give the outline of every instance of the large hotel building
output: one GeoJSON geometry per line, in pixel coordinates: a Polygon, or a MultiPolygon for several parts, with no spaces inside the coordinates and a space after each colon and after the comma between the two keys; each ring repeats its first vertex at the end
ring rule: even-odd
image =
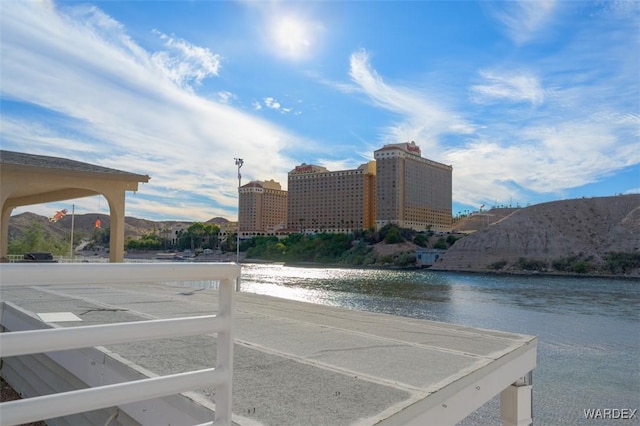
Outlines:
{"type": "Polygon", "coordinates": [[[288,228],[298,230],[302,232],[347,232],[375,227],[375,162],[371,161],[362,165],[356,169],[337,171],[330,171],[321,166],[302,164],[294,168],[288,175],[288,203],[287,220],[288,228]]]}
{"type": "Polygon", "coordinates": [[[388,223],[394,223],[403,228],[411,228],[418,231],[429,229],[436,231],[450,231],[452,224],[452,167],[423,158],[419,147],[413,141],[408,143],[388,144],[374,152],[377,179],[376,190],[376,225],[378,229],[388,223]]]}
{"type": "Polygon", "coordinates": [[[240,188],[239,228],[241,237],[290,232],[315,233],[326,232],[346,232],[374,228],[378,229],[387,224],[392,223],[404,228],[411,228],[417,231],[450,231],[452,224],[452,167],[422,157],[420,148],[413,142],[386,145],[374,152],[375,161],[371,161],[351,170],[331,171],[319,165],[300,164],[288,173],[288,191],[281,190],[280,184],[273,181],[253,181],[240,188]]]}
{"type": "Polygon", "coordinates": [[[287,216],[287,191],[281,189],[280,183],[271,180],[269,181],[252,181],[241,187],[239,197],[239,220],[238,227],[241,236],[247,236],[271,234],[276,232],[286,226],[287,216]]]}

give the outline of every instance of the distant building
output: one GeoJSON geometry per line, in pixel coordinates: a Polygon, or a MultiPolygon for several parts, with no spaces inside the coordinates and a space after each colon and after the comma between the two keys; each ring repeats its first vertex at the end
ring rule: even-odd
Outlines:
{"type": "Polygon", "coordinates": [[[169,245],[173,246],[177,245],[181,235],[186,232],[191,223],[177,222],[173,226],[166,228],[160,230],[161,236],[162,237],[168,240],[169,245]]]}
{"type": "Polygon", "coordinates": [[[239,211],[239,227],[240,237],[246,237],[271,234],[286,226],[287,214],[287,191],[281,189],[281,184],[271,179],[270,181],[252,181],[244,185],[240,188],[239,211]]]}
{"type": "Polygon", "coordinates": [[[225,241],[229,238],[234,236],[236,234],[238,227],[238,221],[227,221],[226,223],[222,223],[216,224],[220,229],[218,236],[218,240],[221,242],[225,241]]]}
{"type": "Polygon", "coordinates": [[[422,231],[429,229],[436,231],[451,231],[452,223],[452,167],[421,157],[420,148],[413,142],[389,144],[375,151],[374,156],[376,163],[376,225],[378,229],[388,223],[394,223],[401,227],[422,231]]]}
{"type": "Polygon", "coordinates": [[[375,227],[375,187],[376,177],[375,162],[371,161],[351,170],[331,171],[322,166],[301,164],[288,173],[288,191],[287,228],[294,229],[304,233],[333,232],[349,232],[375,227]]]}
{"type": "Polygon", "coordinates": [[[435,249],[421,248],[421,247],[416,249],[416,266],[420,268],[429,267],[435,264],[441,256],[443,256],[446,250],[435,249]]]}

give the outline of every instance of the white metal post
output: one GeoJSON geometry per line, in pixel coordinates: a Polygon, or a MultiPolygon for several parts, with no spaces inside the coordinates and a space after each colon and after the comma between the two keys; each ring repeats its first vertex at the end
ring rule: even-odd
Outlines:
{"type": "Polygon", "coordinates": [[[72,204],[72,214],[71,223],[70,242],[70,261],[73,261],[73,248],[74,228],[75,208],[75,204],[72,204]]]}
{"type": "Polygon", "coordinates": [[[530,371],[528,375],[520,379],[501,392],[500,397],[500,408],[502,424],[505,426],[528,426],[533,424],[532,401],[532,375],[530,371]]]}
{"type": "Polygon", "coordinates": [[[232,422],[232,389],[233,367],[233,346],[232,319],[233,305],[234,279],[224,279],[220,281],[219,294],[219,309],[217,317],[228,323],[228,327],[224,327],[224,331],[217,333],[217,341],[216,370],[221,370],[224,378],[223,383],[216,388],[215,399],[215,418],[214,425],[219,426],[230,426],[232,422]]]}
{"type": "Polygon", "coordinates": [[[241,174],[240,170],[243,165],[243,159],[239,158],[235,158],[235,163],[238,169],[238,210],[237,233],[237,244],[236,263],[239,263],[239,256],[240,234],[240,200],[241,178],[241,174]]]}

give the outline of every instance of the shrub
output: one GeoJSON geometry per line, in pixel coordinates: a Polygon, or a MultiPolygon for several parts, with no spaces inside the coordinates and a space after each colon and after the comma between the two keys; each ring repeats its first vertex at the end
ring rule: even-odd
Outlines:
{"type": "Polygon", "coordinates": [[[591,271],[592,267],[589,262],[588,262],[584,260],[579,260],[572,265],[572,270],[573,272],[582,274],[583,273],[587,273],[591,271]]]}
{"type": "Polygon", "coordinates": [[[394,265],[399,266],[407,266],[415,263],[416,259],[415,254],[407,253],[408,252],[404,252],[400,254],[394,259],[394,265]]]}
{"type": "Polygon", "coordinates": [[[547,264],[545,261],[536,259],[529,259],[522,257],[518,261],[518,267],[523,270],[542,271],[547,268],[547,264]]]}
{"type": "Polygon", "coordinates": [[[506,266],[508,262],[504,260],[503,260],[492,263],[488,267],[489,269],[496,270],[501,270],[506,266]]]}
{"type": "Polygon", "coordinates": [[[429,238],[427,235],[423,234],[418,234],[413,238],[413,243],[421,247],[427,247],[428,242],[429,238]]]}
{"type": "Polygon", "coordinates": [[[448,247],[445,239],[444,238],[440,238],[434,243],[433,248],[438,249],[446,250],[448,247]]]}
{"type": "Polygon", "coordinates": [[[624,274],[636,268],[640,268],[640,253],[616,252],[609,252],[604,256],[605,267],[608,271],[614,274],[624,274]]]}
{"type": "Polygon", "coordinates": [[[401,243],[405,241],[405,237],[404,237],[407,233],[399,228],[398,225],[389,223],[383,226],[378,232],[380,241],[383,241],[388,244],[394,244],[401,243]]]}
{"type": "Polygon", "coordinates": [[[30,225],[28,229],[21,238],[8,240],[8,254],[23,254],[27,252],[50,252],[55,255],[62,255],[68,253],[69,247],[68,248],[69,241],[59,240],[51,232],[46,230],[42,224],[34,221],[30,225]]]}
{"type": "Polygon", "coordinates": [[[380,259],[380,262],[384,264],[389,264],[393,263],[393,259],[392,256],[388,255],[386,255],[380,259]]]}
{"type": "Polygon", "coordinates": [[[594,267],[589,261],[591,258],[582,259],[583,253],[579,253],[581,254],[563,258],[557,259],[552,262],[552,268],[557,271],[579,273],[587,273],[593,270],[594,267]]]}

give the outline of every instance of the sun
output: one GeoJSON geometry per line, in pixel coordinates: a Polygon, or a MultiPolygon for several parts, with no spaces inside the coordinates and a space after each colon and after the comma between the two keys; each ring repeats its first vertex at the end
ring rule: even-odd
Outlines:
{"type": "Polygon", "coordinates": [[[272,40],[275,48],[280,55],[293,59],[298,59],[303,58],[309,54],[313,45],[313,37],[311,25],[298,18],[292,16],[277,18],[272,27],[272,40]]]}

